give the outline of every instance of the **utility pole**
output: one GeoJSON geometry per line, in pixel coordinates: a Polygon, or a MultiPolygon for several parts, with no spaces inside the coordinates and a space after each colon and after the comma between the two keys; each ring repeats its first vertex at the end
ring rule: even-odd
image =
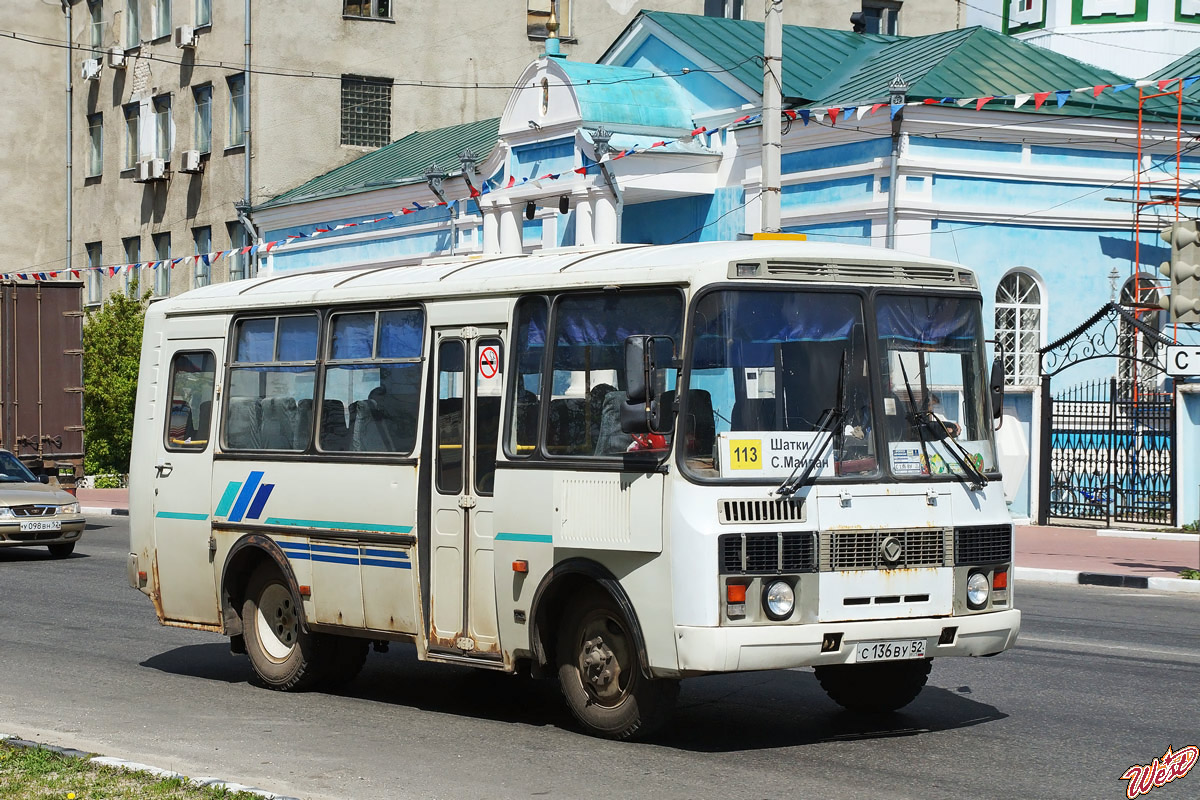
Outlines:
{"type": "Polygon", "coordinates": [[[896,200],[898,189],[899,171],[898,166],[901,153],[902,140],[901,129],[909,84],[898,74],[889,85],[889,98],[891,111],[892,145],[889,166],[889,177],[886,238],[886,248],[895,250],[896,200]]]}
{"type": "Polygon", "coordinates": [[[782,36],[783,0],[765,0],[764,33],[762,113],[762,161],[761,228],[763,232],[780,232],[781,206],[781,107],[782,83],[782,36]]]}

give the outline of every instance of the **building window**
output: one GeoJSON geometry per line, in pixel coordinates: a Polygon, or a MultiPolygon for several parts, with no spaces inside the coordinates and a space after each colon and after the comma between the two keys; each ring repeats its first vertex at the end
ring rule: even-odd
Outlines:
{"type": "Polygon", "coordinates": [[[171,0],[154,0],[152,9],[153,17],[153,38],[157,39],[171,34],[172,19],[171,6],[171,0]]]}
{"type": "Polygon", "coordinates": [[[137,288],[140,276],[140,237],[130,237],[122,240],[124,255],[126,264],[123,277],[125,294],[130,297],[134,297],[137,293],[137,288]]]}
{"type": "Polygon", "coordinates": [[[194,147],[202,153],[211,153],[211,120],[212,88],[211,84],[193,88],[194,108],[194,147]]]}
{"type": "Polygon", "coordinates": [[[1010,385],[1028,385],[1037,383],[1039,371],[1038,350],[1041,346],[1045,329],[1044,296],[1038,281],[1031,273],[1023,270],[1016,270],[1003,277],[997,288],[995,299],[995,334],[1004,354],[1005,382],[1010,385]]]}
{"type": "Polygon", "coordinates": [[[249,254],[244,255],[237,251],[249,244],[247,231],[241,222],[234,220],[226,223],[230,249],[234,251],[228,257],[230,273],[230,280],[238,280],[252,276],[247,269],[250,262],[249,254]]]}
{"type": "Polygon", "coordinates": [[[88,7],[89,13],[89,35],[90,45],[95,55],[99,55],[103,44],[103,10],[101,0],[91,0],[88,7]]]}
{"type": "Polygon", "coordinates": [[[355,76],[343,76],[341,86],[341,144],[364,147],[382,147],[390,142],[391,95],[392,79],[355,76]]]}
{"type": "MultiPolygon", "coordinates": [[[[1158,342],[1122,318],[1118,333],[1117,390],[1119,398],[1129,399],[1148,393],[1157,392],[1163,376],[1162,372],[1146,363],[1140,363],[1137,359],[1152,363],[1158,363],[1157,352],[1158,342]]],[[[1137,319],[1152,329],[1161,331],[1164,326],[1165,312],[1144,311],[1128,308],[1133,304],[1156,306],[1159,302],[1161,294],[1154,286],[1156,277],[1143,273],[1136,278],[1130,278],[1123,286],[1120,295],[1120,304],[1137,315],[1137,319]]]]}
{"type": "Polygon", "coordinates": [[[140,155],[139,126],[139,103],[131,103],[123,107],[125,126],[125,148],[124,169],[130,169],[135,168],[140,155]]]}
{"type": "Polygon", "coordinates": [[[155,117],[155,153],[156,157],[165,161],[169,161],[171,157],[173,132],[171,113],[171,95],[162,95],[153,99],[153,109],[155,117]]]}
{"type": "Polygon", "coordinates": [[[208,225],[192,229],[196,255],[201,257],[196,259],[193,275],[193,289],[209,285],[211,281],[211,267],[209,261],[209,254],[211,250],[211,229],[208,225]]]}
{"type": "Polygon", "coordinates": [[[153,288],[155,296],[164,297],[170,294],[170,232],[153,234],[152,238],[155,254],[155,265],[152,271],[154,276],[153,288]]]}
{"type": "Polygon", "coordinates": [[[85,245],[88,267],[86,276],[87,300],[87,305],[99,305],[101,301],[101,274],[100,270],[103,264],[102,251],[102,242],[90,242],[85,245]]]}
{"type": "Polygon", "coordinates": [[[704,16],[715,17],[722,17],[732,19],[744,19],[743,0],[705,0],[704,7],[704,16]]]}
{"type": "Polygon", "coordinates": [[[392,13],[390,0],[343,0],[343,15],[349,17],[384,19],[391,19],[392,13]]]}
{"type": "Polygon", "coordinates": [[[212,22],[212,15],[211,0],[196,0],[195,13],[195,27],[209,26],[212,22]]]}
{"type": "Polygon", "coordinates": [[[88,115],[88,154],[87,177],[101,176],[103,163],[103,125],[101,113],[88,115]]]}
{"type": "Polygon", "coordinates": [[[865,27],[864,33],[875,34],[898,35],[898,19],[900,11],[900,3],[887,0],[863,0],[862,7],[863,23],[865,27]]]}
{"type": "Polygon", "coordinates": [[[230,147],[234,147],[244,145],[246,136],[245,123],[246,119],[245,96],[245,77],[241,73],[227,78],[229,93],[229,124],[228,139],[230,147]]]}
{"type": "Polygon", "coordinates": [[[137,48],[140,44],[140,28],[139,5],[140,0],[126,0],[126,6],[125,29],[125,45],[126,49],[137,48]]]}
{"type": "Polygon", "coordinates": [[[558,25],[557,37],[561,39],[570,38],[571,34],[571,28],[570,5],[569,0],[528,0],[527,11],[527,34],[529,38],[538,39],[548,38],[549,32],[547,26],[553,8],[558,25]]]}

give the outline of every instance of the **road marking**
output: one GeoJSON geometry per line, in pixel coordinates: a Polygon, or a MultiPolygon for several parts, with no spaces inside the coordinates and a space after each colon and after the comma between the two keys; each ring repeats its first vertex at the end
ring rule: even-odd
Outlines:
{"type": "Polygon", "coordinates": [[[1139,655],[1156,655],[1186,658],[1190,661],[1200,657],[1200,651],[1180,648],[1155,648],[1126,645],[1107,644],[1084,640],[1050,638],[1031,636],[1022,633],[1018,635],[1017,646],[1030,643],[1035,645],[1056,646],[1066,649],[1089,651],[1100,649],[1133,653],[1139,655]]]}

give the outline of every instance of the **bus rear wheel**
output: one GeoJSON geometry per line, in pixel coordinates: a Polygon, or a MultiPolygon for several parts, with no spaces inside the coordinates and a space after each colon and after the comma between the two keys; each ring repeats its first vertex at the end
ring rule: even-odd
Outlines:
{"type": "Polygon", "coordinates": [[[678,694],[678,680],[649,679],[642,673],[630,624],[610,596],[601,590],[594,589],[581,594],[565,613],[557,640],[557,659],[559,683],[568,707],[589,734],[609,739],[622,740],[649,735],[660,728],[669,718],[678,694]]]}
{"type": "Polygon", "coordinates": [[[920,659],[864,664],[831,665],[815,667],[816,678],[829,697],[847,710],[865,713],[882,713],[895,711],[911,703],[925,686],[931,669],[932,659],[920,659]]]}
{"type": "Polygon", "coordinates": [[[242,612],[243,631],[246,650],[256,675],[264,687],[281,691],[299,691],[309,688],[326,677],[332,656],[325,637],[307,633],[302,628],[295,598],[287,582],[274,565],[265,562],[255,570],[248,582],[242,612]]]}

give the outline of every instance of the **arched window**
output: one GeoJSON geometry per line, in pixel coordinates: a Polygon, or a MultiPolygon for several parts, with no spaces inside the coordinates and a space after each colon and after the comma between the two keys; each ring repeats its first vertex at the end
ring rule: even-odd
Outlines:
{"type": "Polygon", "coordinates": [[[1039,281],[1032,273],[1017,268],[1000,279],[995,298],[995,334],[1004,354],[1005,381],[1009,385],[1027,385],[1038,381],[1038,350],[1043,341],[1045,321],[1044,295],[1039,281]]]}
{"type": "MultiPolygon", "coordinates": [[[[1132,359],[1138,358],[1155,363],[1157,342],[1123,320],[1120,325],[1118,344],[1119,354],[1117,376],[1119,396],[1127,398],[1143,393],[1156,391],[1163,377],[1161,371],[1132,359]]],[[[1135,303],[1154,306],[1159,302],[1160,293],[1154,286],[1155,277],[1142,273],[1136,280],[1132,277],[1123,285],[1120,295],[1120,304],[1128,309],[1135,303]],[[1139,297],[1136,289],[1138,284],[1141,289],[1139,297]]],[[[1164,312],[1138,310],[1138,319],[1155,330],[1162,330],[1164,312]]]]}

